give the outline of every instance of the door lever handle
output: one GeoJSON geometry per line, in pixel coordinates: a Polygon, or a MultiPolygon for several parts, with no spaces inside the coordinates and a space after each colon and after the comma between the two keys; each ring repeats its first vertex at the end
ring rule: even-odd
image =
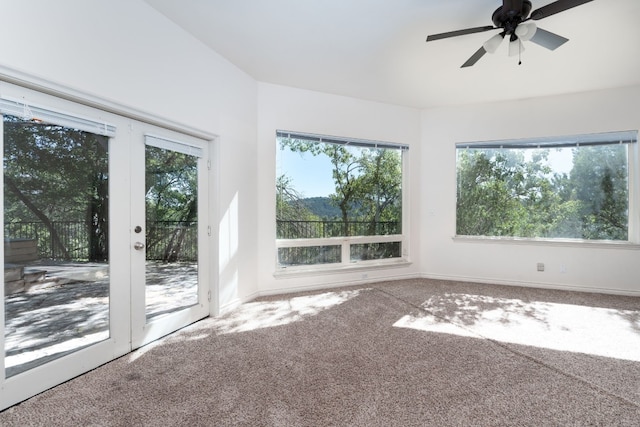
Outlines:
{"type": "Polygon", "coordinates": [[[135,250],[142,250],[145,246],[145,244],[141,242],[135,242],[133,246],[135,250]]]}

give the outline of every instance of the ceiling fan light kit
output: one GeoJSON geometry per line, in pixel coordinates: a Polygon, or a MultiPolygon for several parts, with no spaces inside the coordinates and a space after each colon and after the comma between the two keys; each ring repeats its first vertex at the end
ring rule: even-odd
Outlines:
{"type": "Polygon", "coordinates": [[[502,42],[505,35],[505,33],[500,33],[495,35],[488,40],[483,44],[484,49],[489,53],[495,53],[495,52],[498,48],[502,42]]]}
{"type": "Polygon", "coordinates": [[[526,22],[528,23],[523,23],[517,26],[515,30],[515,33],[518,38],[523,41],[527,41],[531,40],[537,31],[537,27],[535,23],[531,22],[526,22]]]}
{"type": "Polygon", "coordinates": [[[552,32],[540,28],[531,20],[539,20],[594,0],[558,0],[531,12],[532,4],[530,0],[503,0],[502,4],[492,15],[493,26],[477,27],[431,35],[427,36],[427,42],[498,29],[503,30],[486,41],[478,51],[462,65],[462,68],[472,66],[486,53],[494,53],[508,34],[509,38],[509,56],[518,55],[525,50],[523,42],[529,41],[553,51],[569,40],[552,32]]]}

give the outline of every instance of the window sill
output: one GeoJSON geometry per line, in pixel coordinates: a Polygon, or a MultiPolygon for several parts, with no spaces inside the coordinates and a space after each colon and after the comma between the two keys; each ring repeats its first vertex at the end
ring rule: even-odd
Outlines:
{"type": "Polygon", "coordinates": [[[580,239],[556,239],[501,237],[467,236],[453,236],[452,239],[454,242],[465,243],[480,243],[503,244],[530,245],[565,247],[588,248],[616,249],[635,250],[640,250],[640,244],[624,241],[608,241],[604,240],[596,241],[592,241],[580,239]]]}
{"type": "Polygon", "coordinates": [[[273,275],[276,278],[283,278],[318,275],[336,274],[340,274],[359,271],[379,270],[393,268],[401,268],[411,266],[413,263],[405,259],[398,259],[397,260],[365,261],[346,265],[338,264],[334,264],[306,266],[297,266],[278,268],[273,275]]]}

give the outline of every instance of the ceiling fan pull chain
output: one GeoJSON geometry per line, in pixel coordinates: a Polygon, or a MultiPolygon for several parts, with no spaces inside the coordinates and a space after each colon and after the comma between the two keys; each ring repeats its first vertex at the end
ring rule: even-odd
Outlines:
{"type": "Polygon", "coordinates": [[[519,40],[518,49],[518,54],[519,60],[518,65],[520,65],[522,64],[521,57],[521,52],[522,44],[521,40],[519,40]]]}

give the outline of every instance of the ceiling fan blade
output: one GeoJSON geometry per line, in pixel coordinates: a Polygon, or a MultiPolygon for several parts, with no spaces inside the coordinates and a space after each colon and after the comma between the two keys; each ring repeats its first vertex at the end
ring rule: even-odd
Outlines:
{"type": "Polygon", "coordinates": [[[523,0],[503,0],[503,6],[502,6],[504,11],[519,11],[522,9],[523,5],[523,0]]]}
{"type": "Polygon", "coordinates": [[[432,41],[453,37],[470,34],[488,31],[496,28],[492,26],[484,26],[482,27],[477,27],[460,30],[443,33],[431,35],[428,36],[426,40],[427,42],[432,41]]]}
{"type": "Polygon", "coordinates": [[[550,50],[554,50],[560,46],[568,41],[568,39],[538,27],[533,36],[529,41],[533,42],[550,50]]]}
{"type": "Polygon", "coordinates": [[[462,68],[473,66],[480,58],[484,56],[487,52],[484,47],[480,47],[480,49],[473,54],[461,67],[462,68]]]}
{"type": "Polygon", "coordinates": [[[554,2],[542,7],[537,9],[532,12],[529,19],[538,20],[542,19],[547,17],[564,11],[583,4],[587,3],[594,0],[558,0],[554,2]]]}

